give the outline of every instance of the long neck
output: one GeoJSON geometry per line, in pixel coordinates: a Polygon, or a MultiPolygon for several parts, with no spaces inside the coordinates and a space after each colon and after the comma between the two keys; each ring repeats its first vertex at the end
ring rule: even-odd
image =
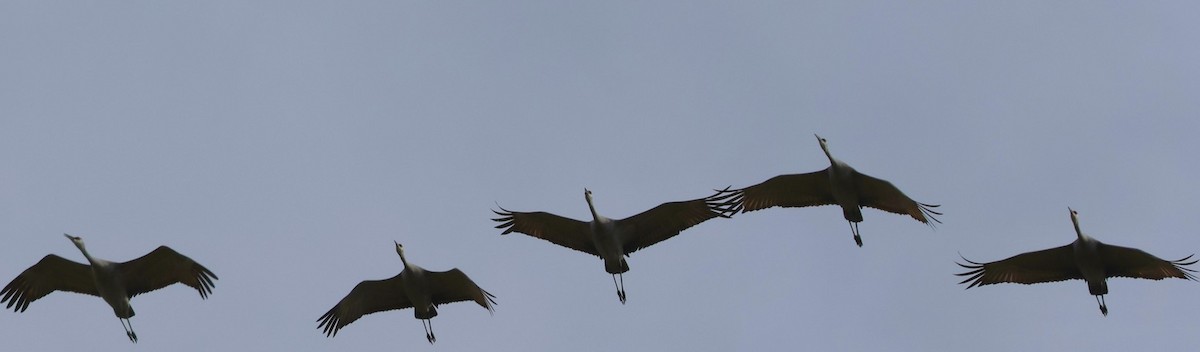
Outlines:
{"type": "Polygon", "coordinates": [[[1087,236],[1082,233],[1079,223],[1078,219],[1074,217],[1072,217],[1072,221],[1074,226],[1074,228],[1077,234],[1077,238],[1081,241],[1085,241],[1087,240],[1087,236]]]}
{"type": "Polygon", "coordinates": [[[591,213],[593,217],[594,221],[599,222],[601,218],[601,217],[597,212],[593,204],[593,201],[590,195],[586,197],[585,197],[589,207],[591,213]]]}
{"type": "Polygon", "coordinates": [[[83,255],[92,266],[96,266],[99,264],[96,259],[91,256],[90,255],[83,244],[79,243],[76,247],[80,250],[83,255]]]}
{"type": "Polygon", "coordinates": [[[826,145],[822,144],[821,146],[823,151],[829,160],[831,164],[832,165],[836,165],[837,163],[835,158],[834,158],[826,145]]]}

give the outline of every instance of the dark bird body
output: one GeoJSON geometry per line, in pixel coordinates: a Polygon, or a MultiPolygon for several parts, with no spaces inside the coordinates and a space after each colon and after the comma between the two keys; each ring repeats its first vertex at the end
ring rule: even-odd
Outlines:
{"type": "Polygon", "coordinates": [[[1108,310],[1103,297],[1108,291],[1106,278],[1123,277],[1159,280],[1166,278],[1177,278],[1195,280],[1194,270],[1187,267],[1198,262],[1194,260],[1188,261],[1192,256],[1172,261],[1164,260],[1138,249],[1105,244],[1081,232],[1077,212],[1069,209],[1077,236],[1073,243],[1059,247],[1020,254],[1003,260],[987,263],[980,263],[964,259],[969,264],[957,263],[970,271],[955,275],[968,277],[959,284],[970,283],[967,288],[1002,283],[1030,284],[1078,279],[1086,281],[1090,294],[1095,296],[1102,314],[1107,315],[1108,310]]]}
{"type": "Polygon", "coordinates": [[[166,246],[161,246],[146,255],[127,262],[117,263],[91,257],[87,251],[81,238],[63,234],[73,242],[87,259],[90,264],[80,264],[53,254],[48,255],[14,279],[0,291],[0,303],[8,302],[6,307],[18,312],[24,312],[31,303],[55,291],[67,291],[100,297],[113,308],[114,313],[122,323],[130,340],[137,343],[137,336],[134,332],[129,321],[135,314],[130,302],[132,297],[159,289],[177,283],[182,283],[197,290],[203,300],[211,291],[217,276],[201,265],[166,246]]]}
{"type": "Polygon", "coordinates": [[[727,197],[737,204],[736,208],[744,212],[759,210],[775,207],[804,207],[830,205],[838,205],[842,209],[844,218],[848,221],[856,244],[861,247],[862,243],[857,224],[863,221],[862,208],[869,207],[897,214],[908,215],[914,219],[931,226],[941,222],[932,215],[943,215],[931,209],[939,206],[914,201],[889,182],[859,172],[849,165],[833,157],[824,138],[816,136],[831,165],[823,170],[801,174],[787,174],[773,177],[761,183],[741,189],[726,192],[722,197],[727,197]]]}
{"type": "Polygon", "coordinates": [[[501,217],[492,220],[502,223],[495,228],[504,228],[502,235],[517,232],[548,241],[555,244],[599,257],[603,260],[606,272],[611,273],[622,304],[626,301],[622,274],[630,270],[626,258],[629,254],[675,236],[686,229],[715,217],[729,217],[732,204],[720,202],[723,198],[716,195],[694,200],[665,203],[631,217],[615,220],[599,215],[593,204],[591,191],[585,188],[585,197],[594,220],[588,222],[576,220],[545,212],[515,212],[502,209],[494,212],[501,217]]]}
{"type": "Polygon", "coordinates": [[[321,323],[317,326],[329,337],[335,336],[340,329],[367,314],[398,309],[414,308],[414,318],[421,320],[428,340],[431,344],[437,340],[433,333],[430,319],[438,315],[437,306],[443,304],[462,301],[472,301],[493,313],[494,296],[479,287],[458,268],[443,272],[429,271],[407,261],[401,245],[396,243],[396,249],[405,267],[400,274],[388,279],[363,281],[354,287],[350,293],[317,320],[321,323]]]}

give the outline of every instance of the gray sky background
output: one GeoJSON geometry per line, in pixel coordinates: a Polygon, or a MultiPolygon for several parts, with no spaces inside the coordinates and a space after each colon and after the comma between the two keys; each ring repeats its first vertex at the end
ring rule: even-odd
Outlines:
{"type": "MultiPolygon", "coordinates": [[[[0,237],[0,281],[6,283],[49,252],[84,261],[62,233],[84,236],[93,255],[117,262],[135,258],[160,245],[172,246],[221,276],[207,302],[186,286],[174,286],[133,299],[141,350],[269,350],[614,351],[618,350],[745,351],[809,348],[813,350],[1183,350],[1196,349],[1199,284],[1185,281],[1110,280],[1109,317],[1102,317],[1082,281],[1034,285],[1000,285],[967,290],[958,284],[957,253],[984,262],[1074,241],[1067,206],[1080,211],[1084,231],[1106,243],[1136,247],[1170,260],[1200,251],[1200,190],[1195,185],[1200,126],[1200,5],[1189,2],[704,2],[605,2],[183,1],[87,2],[10,1],[0,4],[0,237]],[[500,236],[489,209],[540,210],[588,220],[583,187],[593,190],[599,212],[620,219],[664,202],[702,197],[723,186],[745,187],[779,174],[815,171],[829,166],[812,134],[828,137],[833,154],[861,171],[891,181],[919,202],[942,204],[944,224],[934,230],[904,217],[867,209],[861,228],[866,247],[857,248],[837,207],[765,210],[707,222],[632,256],[625,280],[630,302],[622,307],[600,260],[519,234],[500,236]],[[439,343],[430,348],[410,309],[366,316],[328,340],[314,322],[361,280],[388,278],[402,269],[391,242],[403,242],[411,260],[431,270],[461,269],[500,301],[494,316],[471,304],[444,305],[433,322],[439,343]]],[[[34,303],[26,313],[0,312],[0,337],[10,351],[55,350],[125,351],[131,348],[110,308],[99,298],[59,292],[34,303]]]]}

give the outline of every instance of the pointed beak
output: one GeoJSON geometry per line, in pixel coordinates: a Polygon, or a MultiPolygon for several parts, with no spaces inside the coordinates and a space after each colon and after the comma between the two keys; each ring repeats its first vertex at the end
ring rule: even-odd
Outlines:
{"type": "Polygon", "coordinates": [[[73,239],[71,238],[73,237],[68,234],[65,233],[63,234],[66,238],[71,239],[73,239]]]}
{"type": "Polygon", "coordinates": [[[822,138],[818,135],[814,133],[814,136],[819,140],[822,138]]]}

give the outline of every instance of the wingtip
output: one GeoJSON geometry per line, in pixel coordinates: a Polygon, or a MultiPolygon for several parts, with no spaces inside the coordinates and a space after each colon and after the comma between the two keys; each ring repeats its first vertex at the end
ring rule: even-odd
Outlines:
{"type": "Polygon", "coordinates": [[[983,265],[983,263],[975,262],[966,258],[961,253],[961,252],[956,253],[959,255],[961,259],[969,263],[977,266],[982,265],[983,265]]]}

